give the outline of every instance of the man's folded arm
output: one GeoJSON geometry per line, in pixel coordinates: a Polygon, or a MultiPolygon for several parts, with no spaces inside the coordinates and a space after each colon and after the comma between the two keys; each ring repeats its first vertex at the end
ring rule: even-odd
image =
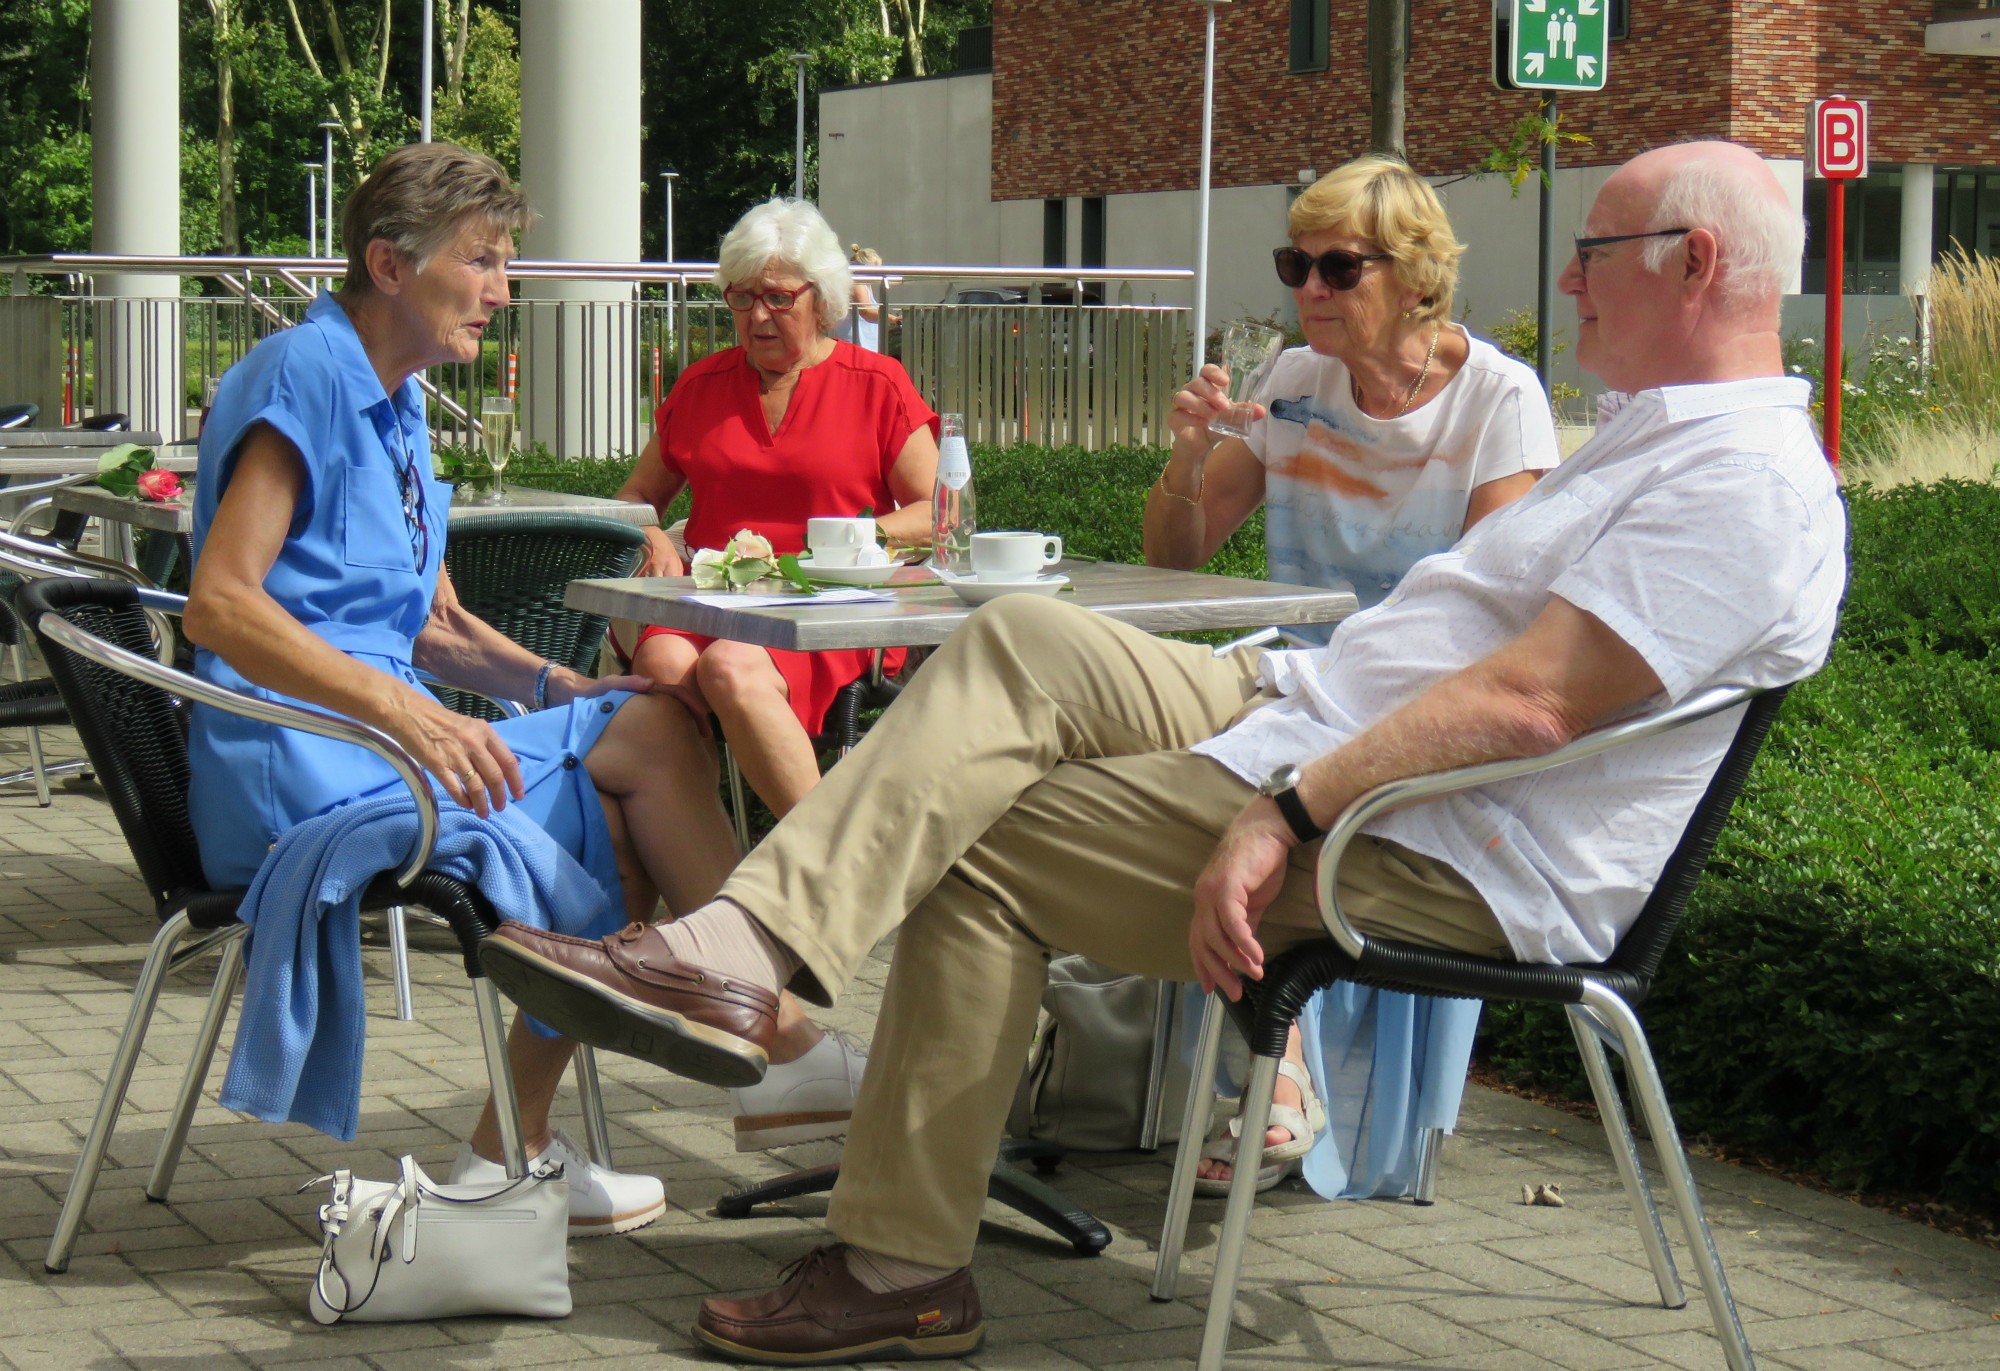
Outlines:
{"type": "Polygon", "coordinates": [[[1599,724],[1662,692],[1662,683],[1644,657],[1600,619],[1559,597],[1553,597],[1527,629],[1512,642],[1446,678],[1305,768],[1298,794],[1317,824],[1325,828],[1362,793],[1391,781],[1499,760],[1546,755],[1599,724]]]}

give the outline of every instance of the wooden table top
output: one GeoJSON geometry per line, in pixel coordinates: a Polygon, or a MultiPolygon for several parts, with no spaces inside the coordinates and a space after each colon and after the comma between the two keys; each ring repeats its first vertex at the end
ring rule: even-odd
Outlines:
{"type": "MultiPolygon", "coordinates": [[[[802,596],[796,605],[736,609],[700,604],[685,597],[697,593],[690,578],[630,578],[572,581],[565,602],[573,609],[780,649],[818,650],[941,644],[973,610],[922,568],[908,568],[887,586],[888,601],[819,605],[802,596]]],[[[1069,577],[1073,587],[1059,598],[1151,632],[1214,630],[1338,622],[1359,608],[1352,589],[1334,590],[1124,564],[1064,561],[1055,570],[1069,577]]]]}

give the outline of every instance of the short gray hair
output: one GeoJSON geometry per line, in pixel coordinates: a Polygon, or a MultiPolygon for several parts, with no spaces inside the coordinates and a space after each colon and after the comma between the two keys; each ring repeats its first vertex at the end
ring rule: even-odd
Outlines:
{"type": "Polygon", "coordinates": [[[729,231],[720,245],[715,283],[724,290],[754,278],[771,266],[791,269],[813,285],[819,300],[823,332],[833,330],[849,312],[853,276],[837,235],[817,208],[805,200],[775,197],[748,210],[729,231]]]}
{"type": "Polygon", "coordinates": [[[349,263],[341,292],[353,298],[375,289],[365,261],[368,244],[381,238],[421,270],[472,221],[515,235],[528,228],[534,217],[526,196],[492,157],[451,143],[406,144],[385,155],[362,183],[351,192],[342,208],[341,229],[349,263]]]}
{"type": "MultiPolygon", "coordinates": [[[[1710,229],[1718,241],[1720,286],[1724,300],[1734,302],[1782,293],[1800,263],[1804,249],[1806,228],[1804,218],[1773,199],[1768,189],[1725,162],[1696,158],[1669,174],[1662,183],[1648,226],[1655,228],[1682,227],[1710,229]]],[[[1648,270],[1659,271],[1676,248],[1675,241],[1663,239],[1644,244],[1641,260],[1648,270]]]]}

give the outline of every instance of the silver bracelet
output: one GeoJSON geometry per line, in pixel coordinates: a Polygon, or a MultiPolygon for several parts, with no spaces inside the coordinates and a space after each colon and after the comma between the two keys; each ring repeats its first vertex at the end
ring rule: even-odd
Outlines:
{"type": "Polygon", "coordinates": [[[547,708],[547,690],[549,679],[557,664],[545,660],[536,676],[533,694],[533,707],[538,711],[547,708]]]}

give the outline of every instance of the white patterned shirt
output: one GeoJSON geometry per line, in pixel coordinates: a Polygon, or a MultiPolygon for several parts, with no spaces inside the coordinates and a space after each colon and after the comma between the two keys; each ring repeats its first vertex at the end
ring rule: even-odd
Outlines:
{"type": "MultiPolygon", "coordinates": [[[[1343,362],[1302,347],[1283,352],[1257,396],[1270,412],[1252,425],[1245,442],[1265,467],[1265,524],[1270,581],[1336,587],[1350,583],[1363,609],[1378,603],[1417,561],[1458,541],[1474,488],[1518,473],[1551,469],[1560,461],[1549,401],[1533,370],[1456,325],[1450,325],[1469,344],[1466,361],[1430,403],[1388,420],[1368,415],[1354,402],[1352,375],[1343,362]]],[[[1330,627],[1309,626],[1285,631],[1289,641],[1314,646],[1328,642],[1330,627]]]]}
{"type": "MultiPolygon", "coordinates": [[[[1776,686],[1809,676],[1828,652],[1846,572],[1844,508],[1808,418],[1806,381],[1776,377],[1605,395],[1596,437],[1521,499],[1484,519],[1451,549],[1420,561],[1381,605],[1344,620],[1325,649],[1266,653],[1263,677],[1283,697],[1195,748],[1255,784],[1283,764],[1304,763],[1332,751],[1434,684],[1518,638],[1554,595],[1597,617],[1642,656],[1661,680],[1668,703],[1714,685],[1776,686]]],[[[1632,923],[1734,734],[1740,709],[1550,771],[1450,796],[1380,817],[1366,830],[1448,863],[1480,890],[1523,962],[1601,962],[1632,923]]]]}

